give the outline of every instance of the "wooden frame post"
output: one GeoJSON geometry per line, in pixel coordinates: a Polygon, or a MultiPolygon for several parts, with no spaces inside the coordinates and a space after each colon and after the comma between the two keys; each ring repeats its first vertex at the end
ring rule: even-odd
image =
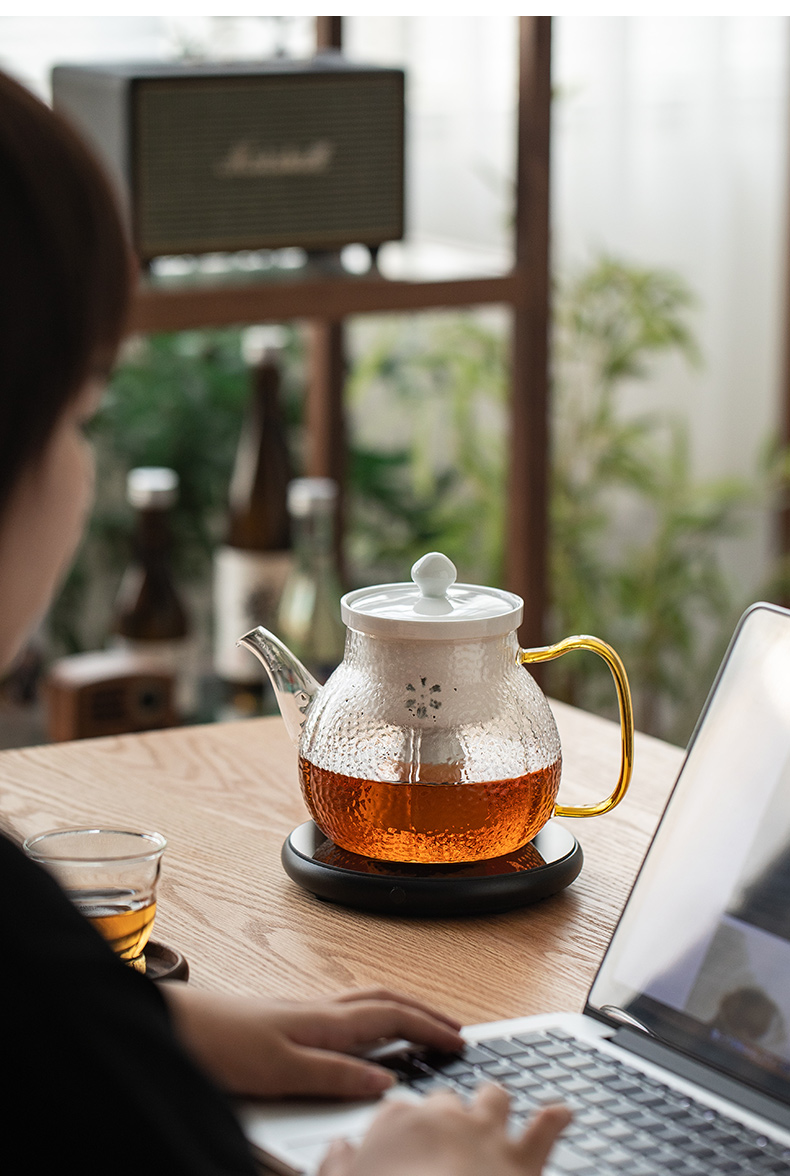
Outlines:
{"type": "MultiPolygon", "coordinates": [[[[790,201],[786,201],[785,227],[786,237],[784,263],[784,301],[782,323],[784,330],[782,342],[782,359],[780,413],[779,429],[782,446],[790,446],[790,215],[790,201]]],[[[776,520],[775,540],[779,556],[784,561],[790,557],[790,502],[787,491],[783,490],[776,520]]],[[[790,603],[790,591],[785,587],[776,602],[787,608],[790,603]]],[[[784,570],[780,580],[784,585],[785,577],[784,570]]]]}
{"type": "MultiPolygon", "coordinates": [[[[310,320],[307,326],[307,358],[308,388],[306,410],[306,430],[307,440],[305,460],[306,472],[309,476],[329,477],[337,481],[339,489],[337,525],[339,551],[342,551],[347,443],[344,406],[345,362],[343,320],[310,320]]],[[[342,44],[342,16],[315,16],[316,50],[340,49],[342,44]]]]}
{"type": "Polygon", "coordinates": [[[549,164],[551,72],[551,16],[523,16],[519,18],[519,95],[515,254],[520,290],[513,317],[511,415],[509,463],[506,569],[507,586],[525,599],[524,619],[519,638],[525,646],[545,644],[545,619],[548,597],[549,493],[549,315],[550,293],[549,250],[549,164]]]}

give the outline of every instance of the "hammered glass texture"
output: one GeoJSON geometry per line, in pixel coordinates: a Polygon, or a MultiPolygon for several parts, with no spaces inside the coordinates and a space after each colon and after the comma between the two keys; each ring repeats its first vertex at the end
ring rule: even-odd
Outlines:
{"type": "Polygon", "coordinates": [[[311,702],[299,743],[299,755],[326,771],[377,781],[408,782],[431,779],[431,769],[440,769],[435,779],[460,783],[500,780],[522,776],[555,764],[560,756],[559,735],[548,703],[529,672],[517,663],[518,645],[514,635],[465,642],[389,640],[349,631],[345,660],[311,702]]]}

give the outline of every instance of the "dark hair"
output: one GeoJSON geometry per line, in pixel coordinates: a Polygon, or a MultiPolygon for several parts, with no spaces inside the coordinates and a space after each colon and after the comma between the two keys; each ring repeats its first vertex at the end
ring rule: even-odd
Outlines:
{"type": "Polygon", "coordinates": [[[111,186],[92,154],[66,122],[20,84],[0,72],[0,520],[10,494],[21,473],[44,449],[65,407],[95,370],[110,369],[123,332],[131,290],[133,264],[111,186]]]}

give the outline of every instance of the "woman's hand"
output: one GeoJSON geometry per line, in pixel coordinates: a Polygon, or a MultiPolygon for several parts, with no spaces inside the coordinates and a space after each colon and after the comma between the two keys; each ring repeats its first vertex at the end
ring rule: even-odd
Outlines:
{"type": "Polygon", "coordinates": [[[376,1097],[393,1084],[394,1078],[388,1070],[357,1056],[386,1041],[402,1039],[445,1051],[461,1050],[460,1024],[414,999],[382,988],[345,993],[314,1002],[266,1002],[256,999],[206,993],[175,983],[163,985],[181,1040],[203,1068],[230,1091],[240,1095],[267,1097],[309,1095],[353,1099],[376,1097]]]}
{"type": "Polygon", "coordinates": [[[554,1143],[571,1118],[570,1112],[559,1105],[540,1110],[523,1131],[514,1136],[507,1129],[509,1097],[501,1087],[487,1085],[480,1088],[470,1103],[464,1103],[452,1093],[437,1093],[416,1104],[394,1099],[386,1103],[376,1117],[367,1135],[357,1147],[342,1141],[332,1143],[317,1176],[490,1176],[539,1176],[554,1143]]]}

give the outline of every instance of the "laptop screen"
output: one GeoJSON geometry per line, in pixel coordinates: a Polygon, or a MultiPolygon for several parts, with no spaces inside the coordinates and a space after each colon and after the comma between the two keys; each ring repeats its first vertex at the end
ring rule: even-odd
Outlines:
{"type": "Polygon", "coordinates": [[[588,1011],[605,1015],[607,1004],[626,1011],[662,1040],[786,1102],[790,1102],[790,613],[773,606],[756,604],[742,618],[693,737],[683,768],[588,998],[588,1011]]]}

